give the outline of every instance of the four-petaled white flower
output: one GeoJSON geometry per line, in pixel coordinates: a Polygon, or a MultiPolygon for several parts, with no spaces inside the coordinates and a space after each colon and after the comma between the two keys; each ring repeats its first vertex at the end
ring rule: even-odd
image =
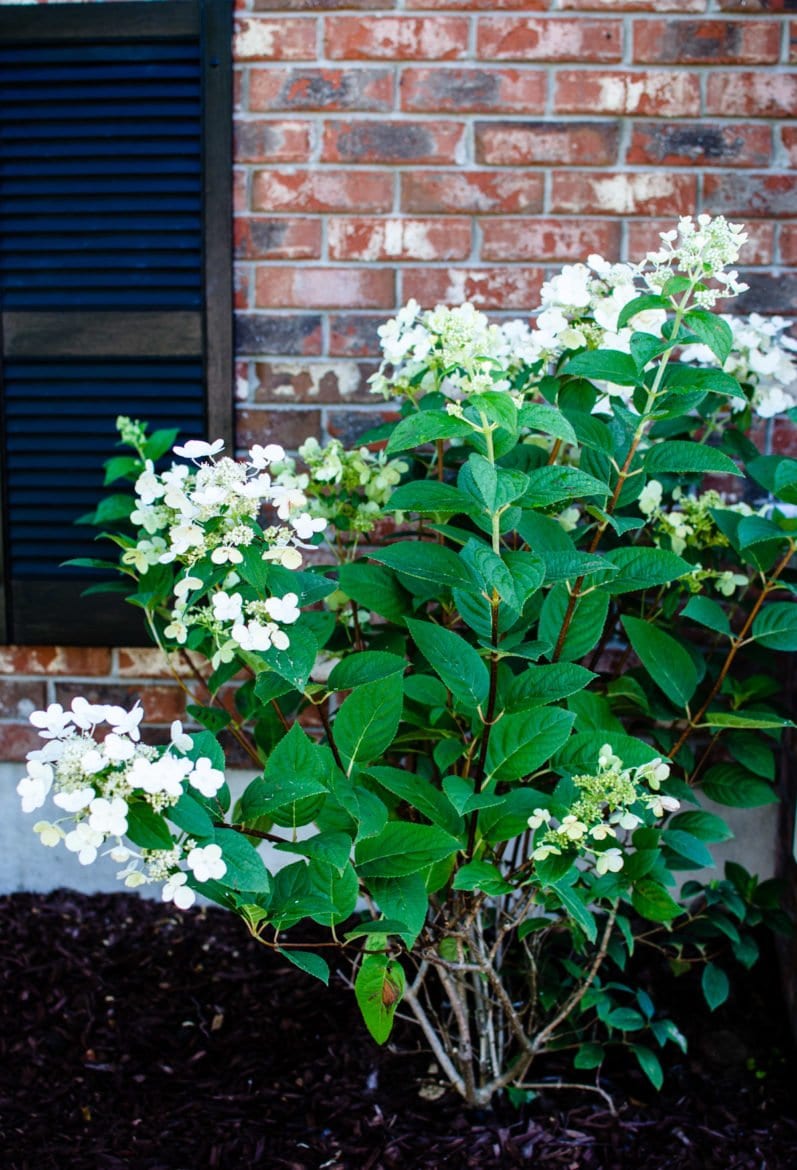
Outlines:
{"type": "Polygon", "coordinates": [[[162,890],[162,898],[164,902],[172,901],[179,909],[188,909],[193,905],[196,899],[195,891],[186,886],[187,876],[184,872],[176,872],[169,877],[162,890]]]}
{"type": "Polygon", "coordinates": [[[299,540],[306,541],[310,540],[316,534],[323,531],[326,527],[327,521],[321,517],[311,517],[307,512],[303,512],[297,516],[291,517],[289,521],[295,532],[299,540]]]}
{"type": "Polygon", "coordinates": [[[127,831],[128,825],[127,817],[128,807],[124,799],[117,797],[110,799],[100,797],[92,800],[89,806],[90,815],[88,823],[92,829],[107,836],[116,836],[120,837],[127,831]]]}
{"type": "Polygon", "coordinates": [[[174,589],[174,594],[184,606],[188,594],[202,587],[203,583],[202,579],[194,576],[189,575],[175,582],[174,589]]]}
{"type": "Polygon", "coordinates": [[[105,705],[94,704],[90,703],[82,696],[77,696],[72,700],[71,707],[72,718],[75,725],[84,730],[89,730],[106,720],[106,709],[105,705]]]}
{"type": "Polygon", "coordinates": [[[131,759],[135,756],[135,745],[127,737],[114,733],[110,733],[106,737],[103,743],[103,751],[107,759],[113,763],[119,763],[131,759]]]}
{"type": "Polygon", "coordinates": [[[65,834],[59,826],[46,821],[40,821],[33,825],[34,832],[39,836],[40,841],[43,846],[51,848],[56,847],[65,836],[65,834]]]}
{"type": "Polygon", "coordinates": [[[73,723],[72,714],[64,711],[60,703],[52,703],[45,710],[34,711],[29,717],[30,722],[39,729],[40,736],[46,739],[62,737],[64,733],[73,723]]]}
{"type": "Polygon", "coordinates": [[[68,850],[77,854],[80,864],[85,866],[93,863],[97,856],[98,847],[103,843],[104,837],[102,833],[92,828],[88,822],[82,821],[70,832],[66,835],[64,843],[68,850]]]}
{"type": "Polygon", "coordinates": [[[211,443],[200,440],[189,440],[184,444],[173,448],[174,454],[195,461],[204,458],[211,458],[224,449],[224,439],[218,439],[211,443]]]}
{"type": "Polygon", "coordinates": [[[218,844],[212,843],[204,847],[195,847],[189,852],[186,860],[188,867],[192,870],[197,881],[202,882],[221,879],[227,871],[227,867],[222,857],[222,849],[218,844]]]}
{"type": "Polygon", "coordinates": [[[53,798],[54,804],[69,813],[75,813],[89,806],[96,796],[94,788],[87,786],[76,790],[58,792],[53,798]]]}
{"type": "Polygon", "coordinates": [[[264,604],[269,616],[276,621],[286,624],[292,624],[300,618],[301,612],[297,605],[298,597],[297,593],[289,592],[281,598],[273,596],[267,599],[264,604]]]}
{"type": "Polygon", "coordinates": [[[32,812],[43,806],[53,782],[53,769],[48,765],[31,759],[27,765],[27,775],[20,780],[16,787],[16,791],[22,799],[22,812],[27,813],[32,812]]]}
{"type": "Polygon", "coordinates": [[[249,451],[250,462],[255,469],[262,470],[274,462],[280,462],[285,459],[285,451],[283,447],[277,444],[268,444],[264,446],[256,444],[249,451]]]}
{"type": "Polygon", "coordinates": [[[193,770],[188,777],[189,783],[207,798],[213,797],[223,785],[225,781],[224,773],[217,769],[213,768],[211,760],[206,757],[202,757],[196,761],[193,770]]]}
{"type": "Polygon", "coordinates": [[[680,807],[680,802],[675,798],[657,793],[649,798],[648,806],[656,818],[663,818],[667,813],[677,811],[680,807]]]}
{"type": "Polygon", "coordinates": [[[537,829],[543,824],[549,823],[551,819],[551,812],[546,808],[542,808],[538,807],[534,809],[533,814],[528,819],[528,824],[531,829],[537,829]]]}
{"type": "Polygon", "coordinates": [[[143,718],[144,712],[141,704],[137,702],[129,712],[119,706],[110,706],[106,708],[106,719],[116,735],[124,735],[135,741],[140,741],[140,734],[139,725],[143,718]]]}
{"type": "Polygon", "coordinates": [[[212,602],[214,617],[220,621],[230,621],[234,623],[240,622],[242,618],[242,597],[240,593],[229,594],[222,589],[213,595],[212,602]]]}
{"type": "Polygon", "coordinates": [[[170,730],[170,736],[171,742],[175,749],[181,752],[187,752],[191,750],[193,746],[193,741],[190,735],[183,731],[181,720],[174,720],[171,725],[170,730]]]}
{"type": "Polygon", "coordinates": [[[596,855],[595,868],[598,874],[602,875],[610,872],[617,873],[623,868],[624,862],[623,852],[618,848],[612,847],[596,855]]]}

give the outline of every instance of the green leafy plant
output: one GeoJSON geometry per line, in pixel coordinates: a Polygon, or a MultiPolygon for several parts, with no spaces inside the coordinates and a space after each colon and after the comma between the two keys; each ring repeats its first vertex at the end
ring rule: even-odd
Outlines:
{"type": "Polygon", "coordinates": [[[591,259],[548,281],[536,323],[492,324],[470,305],[424,313],[413,302],[381,330],[385,356],[373,388],[401,402],[399,419],[369,437],[381,450],[306,443],[294,461],[279,446],[254,447],[240,463],[221,455],[221,444],[192,441],[174,451],[185,461],[156,470],[175,437],[120,419],[121,437],[133,452],[110,462],[107,481],[132,480],[136,493],[110,495],[93,517],[119,549],[126,591],[191,695],[192,733],[174,724],[170,744],[156,749],[139,741],[140,712],[76,701],[32,716],[46,740],[18,789],[28,812],[50,795],[66,817],[34,826],[46,846],[63,843],[88,865],[107,844],[128,887],[161,881],[164,899],[187,908],[198,893],[236,912],[259,941],[325,982],[330,947],[349,957],[353,991],[374,1040],[384,1043],[399,1011],[417,1022],[444,1076],[470,1105],[487,1103],[498,1091],[533,1092],[538,1064],[549,1052],[569,1052],[577,1070],[598,1070],[612,1045],[629,1050],[653,1085],[662,1083],[659,1049],[684,1037],[626,977],[633,950],[652,947],[678,971],[703,963],[704,997],[712,1010],[728,995],[727,961],[755,962],[754,926],[778,918],[774,889],[731,863],[723,880],[712,875],[710,846],[731,834],[703,799],[743,808],[773,801],[777,742],[788,721],[778,702],[777,654],[797,648],[792,559],[796,542],[797,460],[759,453],[746,433],[753,415],[789,405],[794,372],[779,325],[746,324],[744,354],[733,348],[736,325],[710,312],[717,299],[740,290],[732,265],[744,237],[738,226],[686,218],[638,268],[591,259]],[[225,778],[225,751],[241,752],[258,773],[233,805],[225,778]]]}

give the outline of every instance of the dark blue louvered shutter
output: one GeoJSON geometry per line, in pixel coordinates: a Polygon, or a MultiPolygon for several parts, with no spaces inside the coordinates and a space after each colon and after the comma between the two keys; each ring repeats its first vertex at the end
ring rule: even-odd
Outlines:
{"type": "Polygon", "coordinates": [[[0,14],[0,290],[3,320],[3,390],[2,397],[5,613],[7,641],[121,642],[136,636],[135,613],[111,595],[79,599],[91,576],[60,561],[99,554],[90,529],[74,527],[74,520],[94,507],[102,493],[101,462],[114,452],[116,416],[124,414],[180,429],[184,438],[220,434],[230,440],[232,402],[229,213],[229,18],[229,0],[64,5],[0,14]]]}

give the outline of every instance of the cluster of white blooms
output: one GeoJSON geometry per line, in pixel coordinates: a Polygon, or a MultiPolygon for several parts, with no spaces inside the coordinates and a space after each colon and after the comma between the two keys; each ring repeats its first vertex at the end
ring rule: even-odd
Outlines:
{"type": "MultiPolygon", "coordinates": [[[[722,319],[729,325],[733,334],[733,348],[722,369],[750,390],[752,408],[759,417],[768,418],[781,414],[797,405],[797,366],[792,354],[797,351],[797,341],[784,333],[792,323],[781,317],[764,318],[756,313],[744,318],[724,314],[722,319]]],[[[699,344],[684,347],[680,360],[704,366],[717,365],[717,358],[707,346],[699,344]]],[[[732,411],[744,410],[744,403],[734,398],[731,402],[732,411]]]]}
{"type": "Polygon", "coordinates": [[[598,874],[620,871],[624,866],[623,833],[630,833],[643,824],[645,810],[658,819],[681,807],[676,799],[663,794],[659,790],[670,774],[670,765],[658,758],[635,768],[625,767],[610,745],[606,744],[600,749],[597,770],[594,774],[576,775],[571,779],[579,794],[568,812],[557,824],[548,808],[537,808],[528,820],[529,827],[536,832],[531,857],[538,862],[551,856],[577,852],[588,857],[598,874]],[[611,841],[618,841],[616,845],[605,845],[611,841]]]}
{"type": "Polygon", "coordinates": [[[660,234],[662,245],[657,251],[649,252],[640,270],[647,287],[658,294],[673,276],[683,276],[693,284],[704,286],[707,281],[715,281],[716,288],[700,287],[694,293],[694,303],[705,308],[712,308],[718,299],[738,295],[749,287],[738,280],[738,272],[725,269],[738,260],[741,247],[748,238],[743,225],[729,223],[723,216],[712,217],[702,213],[695,224],[691,216],[680,217],[677,228],[660,234]]]}
{"type": "Polygon", "coordinates": [[[272,466],[275,485],[289,491],[298,491],[304,494],[306,511],[314,520],[335,521],[338,527],[364,534],[372,531],[393,490],[409,467],[405,460],[389,459],[384,451],[372,452],[365,446],[349,451],[336,438],[323,446],[314,438],[308,438],[298,449],[298,457],[308,470],[298,473],[296,460],[287,457],[272,466]]]}
{"type": "Polygon", "coordinates": [[[177,720],[172,724],[170,745],[164,750],[141,743],[139,726],[144,712],[137,703],[129,712],[120,706],[93,704],[78,696],[67,711],[57,702],[29,717],[45,744],[27,755],[27,773],[17,786],[23,812],[30,813],[42,808],[49,797],[65,815],[53,821],[40,820],[33,826],[43,845],[55,847],[62,841],[84,866],[93,863],[105,845],[112,860],[126,866],[117,874],[129,888],[155,881],[164,883],[163,898],[185,908],[195,901],[194,891],[186,886],[187,876],[180,866],[183,858],[198,882],[221,877],[227,869],[216,844],[199,847],[188,838],[167,849],[136,849],[123,842],[132,806],[145,805],[158,814],[168,810],[191,788],[207,799],[215,796],[224,783],[224,774],[206,757],[187,759],[193,743],[177,720]],[[95,738],[96,729],[104,728],[104,738],[95,738]]]}

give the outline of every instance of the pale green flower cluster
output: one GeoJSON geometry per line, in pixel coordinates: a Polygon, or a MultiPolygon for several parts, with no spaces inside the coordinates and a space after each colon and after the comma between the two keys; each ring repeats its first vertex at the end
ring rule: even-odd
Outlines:
{"type": "Polygon", "coordinates": [[[679,801],[658,792],[670,774],[670,766],[659,757],[636,768],[625,767],[610,745],[606,744],[600,749],[597,772],[573,776],[572,782],[578,793],[567,814],[557,822],[548,808],[537,808],[527,822],[535,833],[532,859],[538,861],[568,853],[579,852],[589,860],[599,875],[620,871],[624,866],[623,834],[632,832],[644,823],[644,813],[648,812],[658,819],[679,808],[679,801]],[[605,844],[614,841],[619,844],[605,844]]]}
{"type": "MultiPolygon", "coordinates": [[[[781,317],[764,318],[756,313],[744,318],[726,315],[722,317],[733,333],[733,348],[723,367],[724,371],[734,377],[750,391],[752,409],[759,417],[770,418],[783,413],[797,405],[797,365],[792,355],[797,349],[797,342],[785,332],[792,323],[781,317]]],[[[684,347],[680,360],[703,366],[715,366],[718,360],[706,345],[696,344],[684,347]]],[[[744,409],[744,403],[738,399],[732,399],[731,408],[734,412],[744,409]]]]}
{"type": "Polygon", "coordinates": [[[298,457],[308,471],[297,471],[297,461],[287,456],[272,466],[275,486],[290,491],[298,490],[305,495],[304,506],[311,517],[337,523],[337,527],[363,534],[371,532],[382,514],[383,507],[409,467],[405,460],[389,459],[384,451],[373,452],[364,446],[348,451],[337,438],[323,446],[314,438],[309,438],[298,449],[298,457]]]}
{"type": "Polygon", "coordinates": [[[695,304],[710,309],[718,299],[738,295],[749,287],[739,280],[737,271],[725,269],[738,260],[741,247],[748,237],[742,225],[729,223],[723,216],[712,217],[702,213],[695,224],[691,216],[680,217],[677,228],[661,234],[662,245],[657,251],[649,252],[646,257],[647,265],[639,267],[647,287],[659,293],[673,276],[684,276],[692,282],[703,284],[707,281],[714,281],[717,287],[697,289],[694,294],[695,304]]]}

